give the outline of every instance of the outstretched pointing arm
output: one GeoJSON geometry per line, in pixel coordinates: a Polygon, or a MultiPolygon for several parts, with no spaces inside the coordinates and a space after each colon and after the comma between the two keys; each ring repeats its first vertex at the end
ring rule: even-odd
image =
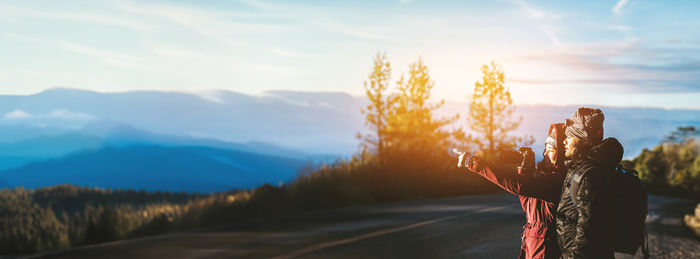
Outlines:
{"type": "Polygon", "coordinates": [[[519,195],[537,198],[552,202],[559,202],[559,191],[561,188],[560,176],[551,174],[542,175],[536,178],[533,174],[522,175],[518,173],[517,165],[497,164],[490,163],[478,157],[471,157],[466,165],[467,169],[472,172],[478,174],[497,185],[508,192],[519,195]]]}

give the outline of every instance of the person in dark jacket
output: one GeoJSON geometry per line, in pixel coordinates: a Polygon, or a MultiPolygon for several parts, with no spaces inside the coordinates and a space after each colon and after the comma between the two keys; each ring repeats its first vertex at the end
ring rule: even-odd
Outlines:
{"type": "Polygon", "coordinates": [[[543,154],[544,158],[537,166],[537,170],[519,171],[514,165],[498,161],[491,163],[475,156],[466,159],[466,166],[469,170],[482,176],[505,190],[514,194],[519,195],[521,204],[527,219],[521,238],[522,242],[519,258],[547,258],[559,258],[560,252],[557,242],[556,236],[555,215],[563,178],[565,173],[564,166],[564,155],[563,142],[565,137],[564,132],[564,124],[559,123],[550,125],[548,136],[543,154]]]}
{"type": "Polygon", "coordinates": [[[566,119],[566,127],[565,154],[567,158],[567,173],[564,181],[556,214],[556,226],[559,244],[562,251],[562,258],[615,258],[610,238],[612,204],[613,200],[612,184],[612,178],[615,167],[620,163],[623,152],[623,146],[614,138],[603,139],[603,127],[604,115],[600,109],[580,108],[573,115],[571,119],[566,119]]]}

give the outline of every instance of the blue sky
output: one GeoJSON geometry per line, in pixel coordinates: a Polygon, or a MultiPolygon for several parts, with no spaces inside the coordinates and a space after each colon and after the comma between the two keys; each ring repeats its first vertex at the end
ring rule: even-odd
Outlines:
{"type": "Polygon", "coordinates": [[[360,96],[376,51],[387,51],[396,79],[420,56],[425,60],[436,83],[433,93],[435,99],[466,100],[480,76],[478,67],[493,60],[502,65],[515,102],[519,104],[564,104],[660,107],[700,109],[700,41],[700,3],[692,1],[523,1],[264,1],[0,1],[0,94],[33,94],[57,86],[108,92],[139,90],[186,91],[215,96],[215,90],[228,90],[251,94],[263,94],[266,90],[281,89],[307,91],[340,91],[360,96]]]}

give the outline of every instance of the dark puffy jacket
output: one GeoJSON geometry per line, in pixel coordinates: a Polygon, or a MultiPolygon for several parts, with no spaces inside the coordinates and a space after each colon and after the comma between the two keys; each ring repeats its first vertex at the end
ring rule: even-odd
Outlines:
{"type": "Polygon", "coordinates": [[[559,244],[562,251],[562,258],[614,258],[610,237],[612,203],[613,205],[612,178],[615,167],[619,164],[622,158],[623,148],[619,141],[614,138],[607,138],[600,144],[593,147],[590,151],[569,163],[567,174],[562,187],[561,195],[557,210],[556,223],[559,244]]]}

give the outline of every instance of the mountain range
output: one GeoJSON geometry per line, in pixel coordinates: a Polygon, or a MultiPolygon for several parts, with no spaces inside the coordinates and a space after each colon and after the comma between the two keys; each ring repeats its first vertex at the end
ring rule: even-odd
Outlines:
{"type": "Polygon", "coordinates": [[[96,186],[107,188],[182,191],[206,193],[236,189],[247,189],[267,183],[278,184],[292,180],[296,171],[303,163],[299,160],[216,148],[179,146],[175,147],[130,145],[125,147],[111,147],[95,150],[78,152],[56,159],[50,159],[3,171],[0,175],[4,186],[23,186],[29,188],[41,187],[67,183],[84,186],[96,186]]]}
{"type": "MultiPolygon", "coordinates": [[[[364,117],[359,111],[368,103],[365,98],[337,92],[314,92],[270,91],[260,95],[249,95],[226,91],[215,91],[191,93],[177,92],[140,91],[119,93],[105,93],[73,89],[55,88],[33,95],[0,95],[0,186],[11,187],[22,185],[32,187],[67,183],[114,188],[136,188],[206,192],[237,188],[251,188],[266,183],[288,182],[295,177],[299,167],[307,162],[330,161],[353,154],[357,149],[356,133],[365,132],[364,117]]],[[[605,135],[617,137],[625,147],[625,158],[632,158],[644,149],[657,145],[663,137],[679,126],[700,126],[700,111],[640,108],[599,107],[605,112],[605,135]]],[[[534,148],[540,151],[549,123],[564,121],[578,106],[518,105],[513,116],[524,118],[515,134],[535,136],[534,148]]],[[[449,127],[469,128],[466,119],[469,104],[465,102],[448,102],[435,113],[439,117],[460,114],[460,119],[449,127]]]]}

